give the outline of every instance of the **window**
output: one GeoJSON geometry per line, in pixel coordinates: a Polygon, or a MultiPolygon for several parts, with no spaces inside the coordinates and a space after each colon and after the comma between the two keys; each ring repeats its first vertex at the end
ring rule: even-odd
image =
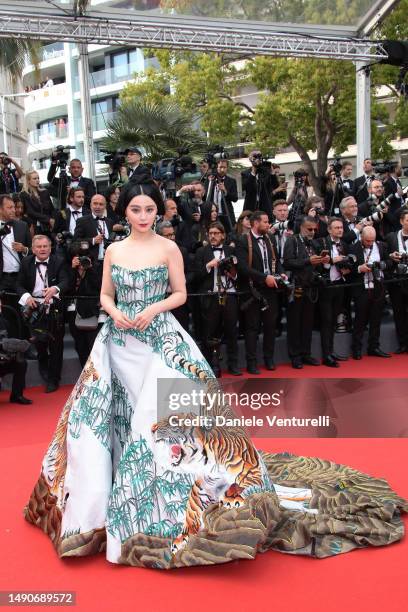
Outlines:
{"type": "Polygon", "coordinates": [[[111,54],[112,80],[117,81],[129,78],[136,69],[137,56],[137,52],[136,48],[131,50],[124,50],[117,53],[111,54]]]}

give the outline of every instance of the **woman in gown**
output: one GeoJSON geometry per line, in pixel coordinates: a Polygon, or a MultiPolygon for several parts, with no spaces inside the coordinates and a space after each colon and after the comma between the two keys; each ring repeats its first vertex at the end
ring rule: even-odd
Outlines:
{"type": "MultiPolygon", "coordinates": [[[[379,546],[397,541],[404,535],[400,512],[408,509],[407,502],[394,493],[385,481],[321,459],[257,452],[245,431],[238,427],[218,427],[213,420],[204,426],[173,425],[157,411],[157,382],[163,378],[175,385],[190,380],[214,390],[217,380],[192,339],[169,312],[184,303],[186,296],[182,257],[175,243],[156,235],[152,229],[157,211],[157,192],[153,185],[131,185],[123,195],[122,208],[132,228],[130,237],[107,248],[100,303],[109,316],[99,333],[88,360],[63,409],[55,433],[44,458],[41,473],[24,512],[25,518],[49,535],[60,557],[81,556],[106,551],[106,558],[113,563],[166,569],[192,565],[221,563],[240,558],[253,558],[257,553],[270,549],[322,558],[369,545],[379,546]],[[173,293],[165,297],[169,282],[173,293]]],[[[229,406],[218,406],[213,411],[231,416],[229,406]]]]}

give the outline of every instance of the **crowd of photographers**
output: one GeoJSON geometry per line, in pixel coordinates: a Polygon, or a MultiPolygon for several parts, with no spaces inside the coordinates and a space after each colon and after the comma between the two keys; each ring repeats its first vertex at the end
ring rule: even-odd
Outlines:
{"type": "MultiPolygon", "coordinates": [[[[242,172],[243,210],[236,220],[233,205],[238,199],[237,181],[229,174],[229,162],[222,153],[202,159],[198,178],[183,186],[170,182],[170,172],[164,164],[154,178],[162,199],[155,231],[178,244],[183,256],[189,298],[186,304],[173,312],[179,321],[196,338],[217,377],[223,365],[230,375],[241,375],[238,360],[238,336],[244,337],[247,372],[258,375],[257,340],[261,331],[264,366],[273,371],[275,342],[286,322],[287,349],[293,368],[300,369],[305,365],[339,367],[339,362],[349,357],[334,353],[335,331],[351,331],[351,354],[356,361],[362,358],[363,335],[368,325],[368,355],[386,358],[391,356],[380,347],[380,328],[386,299],[392,307],[398,341],[397,353],[408,352],[408,209],[400,180],[402,169],[398,162],[375,168],[370,159],[364,161],[363,174],[353,181],[351,164],[335,161],[320,180],[319,197],[311,189],[305,170],[294,172],[294,187],[289,191],[287,182],[279,167],[264,160],[259,150],[250,154],[251,168],[242,172]],[[322,362],[311,354],[312,330],[320,329],[322,362]],[[221,345],[225,341],[227,361],[221,365],[221,345]]],[[[10,402],[31,403],[23,394],[27,358],[36,358],[48,393],[58,389],[61,376],[65,329],[68,325],[82,367],[86,362],[96,336],[106,317],[99,304],[104,253],[111,242],[128,236],[128,224],[116,211],[122,188],[129,182],[151,180],[151,170],[143,164],[141,151],[132,146],[121,155],[108,156],[110,187],[100,195],[92,181],[84,177],[81,160],[72,159],[67,170],[69,154],[61,148],[54,153],[48,176],[48,189],[41,188],[37,171],[24,172],[4,153],[0,155],[0,283],[2,310],[0,317],[0,375],[14,373],[10,402]]],[[[179,177],[184,173],[191,158],[183,158],[179,177]]]]}

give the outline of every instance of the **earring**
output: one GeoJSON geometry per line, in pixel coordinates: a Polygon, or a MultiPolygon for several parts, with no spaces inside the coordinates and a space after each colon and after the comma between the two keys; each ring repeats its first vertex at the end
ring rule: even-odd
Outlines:
{"type": "Polygon", "coordinates": [[[157,220],[157,217],[156,217],[152,226],[153,233],[154,232],[156,231],[157,220]]]}

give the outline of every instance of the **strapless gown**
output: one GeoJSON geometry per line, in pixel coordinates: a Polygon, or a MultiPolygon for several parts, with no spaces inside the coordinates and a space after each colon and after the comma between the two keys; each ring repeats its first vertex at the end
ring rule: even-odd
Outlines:
{"type": "MultiPolygon", "coordinates": [[[[248,559],[269,549],[322,558],[369,545],[380,546],[402,539],[404,530],[400,512],[408,510],[408,503],[391,490],[386,481],[368,476],[349,467],[318,458],[299,457],[288,453],[272,454],[258,452],[243,429],[216,426],[183,428],[169,425],[168,417],[159,418],[157,410],[158,380],[168,380],[175,385],[182,380],[192,380],[208,386],[219,384],[195,343],[169,311],[156,316],[145,332],[117,329],[109,317],[100,331],[88,360],[62,411],[56,430],[43,460],[41,472],[24,512],[25,519],[41,528],[51,539],[59,556],[83,556],[104,551],[109,562],[137,566],[165,568],[222,563],[241,558],[248,559]]],[[[163,265],[134,270],[112,265],[112,276],[116,289],[118,307],[132,318],[147,306],[164,298],[168,285],[168,269],[163,265]]]]}

